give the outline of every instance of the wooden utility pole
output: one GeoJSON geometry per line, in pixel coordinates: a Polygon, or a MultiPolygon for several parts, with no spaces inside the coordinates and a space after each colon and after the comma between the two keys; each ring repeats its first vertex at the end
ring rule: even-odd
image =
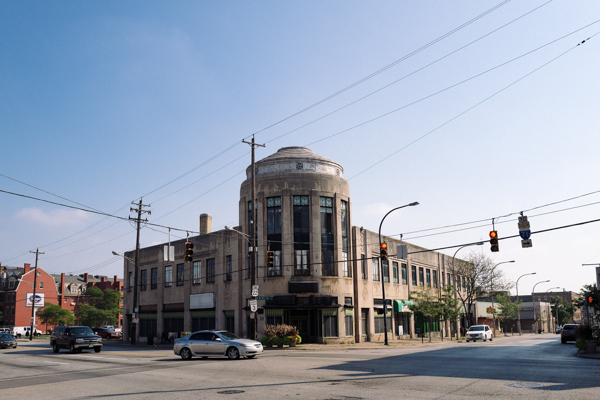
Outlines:
{"type": "Polygon", "coordinates": [[[37,276],[37,272],[38,260],[39,254],[45,254],[39,252],[39,248],[37,248],[35,252],[31,251],[29,252],[37,254],[36,255],[34,274],[33,293],[33,297],[31,300],[32,305],[31,322],[30,332],[29,336],[31,341],[33,337],[34,331],[35,312],[36,294],[37,276]]]}
{"type": "Polygon", "coordinates": [[[134,267],[134,281],[133,304],[130,336],[132,345],[136,344],[137,330],[137,321],[139,320],[138,299],[138,278],[139,258],[141,222],[147,222],[147,219],[141,219],[142,213],[152,214],[149,210],[143,210],[143,207],[150,207],[150,205],[143,205],[141,197],[139,203],[132,202],[132,204],[137,205],[138,208],[131,207],[130,212],[137,212],[137,217],[133,218],[129,217],[130,220],[135,221],[137,229],[136,248],[134,267]]]}
{"type": "MultiPolygon", "coordinates": [[[[256,247],[257,227],[257,213],[255,189],[255,175],[256,171],[255,164],[255,147],[265,147],[265,144],[260,145],[255,143],[254,134],[250,143],[242,139],[242,142],[251,145],[252,192],[251,208],[252,210],[252,219],[250,229],[252,248],[252,256],[250,264],[251,282],[251,294],[252,292],[252,288],[256,283],[256,277],[257,255],[256,247]]],[[[256,334],[257,328],[256,319],[256,315],[252,315],[255,317],[250,319],[251,323],[249,330],[251,339],[256,340],[256,334]]]]}

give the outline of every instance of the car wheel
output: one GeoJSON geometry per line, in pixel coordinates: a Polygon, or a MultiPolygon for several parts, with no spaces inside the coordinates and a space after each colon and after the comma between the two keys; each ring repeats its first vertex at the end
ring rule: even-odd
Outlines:
{"type": "Polygon", "coordinates": [[[255,355],[251,355],[246,357],[249,359],[253,359],[255,356],[255,355]]]}
{"type": "Polygon", "coordinates": [[[561,343],[564,344],[566,344],[566,340],[562,339],[561,338],[561,343]]]}
{"type": "Polygon", "coordinates": [[[52,347],[53,347],[53,351],[54,353],[58,353],[59,351],[59,349],[56,343],[54,343],[52,347]]]}
{"type": "Polygon", "coordinates": [[[185,347],[181,349],[180,354],[180,355],[183,360],[189,360],[192,358],[192,354],[190,349],[185,347]]]}
{"type": "Polygon", "coordinates": [[[493,337],[489,337],[491,338],[488,340],[492,341],[493,339],[493,337]]]}
{"type": "Polygon", "coordinates": [[[227,354],[228,358],[234,360],[234,359],[238,359],[240,356],[239,350],[235,347],[231,347],[227,350],[227,354]]]}
{"type": "Polygon", "coordinates": [[[94,351],[97,353],[101,352],[101,347],[94,347],[94,351]]]}
{"type": "Polygon", "coordinates": [[[75,344],[71,344],[69,348],[71,354],[75,354],[77,351],[77,350],[74,345],[75,344]]]}

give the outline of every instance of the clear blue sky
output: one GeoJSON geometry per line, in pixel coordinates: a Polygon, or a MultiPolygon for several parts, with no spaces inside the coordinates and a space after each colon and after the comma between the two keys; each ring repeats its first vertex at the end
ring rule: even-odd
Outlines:
{"type": "MultiPolygon", "coordinates": [[[[600,1],[521,1],[444,2],[378,1],[283,2],[279,1],[127,1],[25,1],[0,3],[0,131],[2,154],[0,189],[68,204],[74,204],[31,186],[96,209],[128,217],[130,202],[140,198],[152,205],[151,222],[197,231],[199,213],[212,213],[214,230],[238,223],[239,188],[250,160],[249,147],[240,141],[257,131],[258,160],[286,146],[303,145],[341,164],[352,188],[352,224],[376,231],[384,214],[393,207],[419,200],[420,206],[398,211],[386,218],[383,232],[431,249],[488,239],[492,218],[498,217],[500,237],[518,235],[516,213],[526,210],[533,232],[600,218],[600,192],[542,208],[532,209],[600,190],[599,74],[600,50],[600,1]],[[264,129],[391,65],[381,73],[292,118],[264,129]],[[424,230],[484,220],[452,228],[424,230]]],[[[30,250],[41,249],[40,266],[49,271],[122,276],[122,261],[110,253],[127,251],[135,245],[135,232],[129,224],[0,192],[0,263],[15,266],[35,262],[30,250]]],[[[538,275],[520,280],[520,292],[525,293],[538,281],[551,279],[537,290],[558,287],[576,291],[594,281],[594,269],[580,264],[600,262],[599,223],[533,235],[533,249],[521,249],[520,239],[501,240],[500,253],[490,253],[488,244],[479,249],[499,262],[516,260],[502,267],[510,280],[533,270],[538,275]]],[[[143,229],[142,246],[167,240],[163,230],[143,229]]]]}

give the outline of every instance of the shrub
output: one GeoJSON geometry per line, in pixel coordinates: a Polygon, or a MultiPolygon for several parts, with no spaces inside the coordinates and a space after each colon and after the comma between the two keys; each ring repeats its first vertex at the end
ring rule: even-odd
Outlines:
{"type": "Polygon", "coordinates": [[[575,347],[579,350],[583,351],[586,350],[587,346],[586,342],[585,340],[581,338],[577,338],[575,343],[575,347]]]}
{"type": "Polygon", "coordinates": [[[277,337],[277,330],[276,326],[272,325],[266,325],[265,328],[265,335],[272,340],[276,335],[277,337]]]}
{"type": "Polygon", "coordinates": [[[271,345],[273,339],[265,335],[261,337],[260,341],[263,346],[266,346],[271,345]]]}
{"type": "Polygon", "coordinates": [[[285,336],[283,339],[283,344],[285,345],[289,345],[291,340],[291,337],[289,336],[285,336]]]}
{"type": "Polygon", "coordinates": [[[279,337],[278,336],[274,338],[273,338],[272,342],[273,346],[279,346],[283,344],[283,340],[279,337]]]}
{"type": "Polygon", "coordinates": [[[581,324],[577,329],[576,333],[577,337],[582,339],[585,340],[592,340],[593,338],[593,331],[591,326],[587,324],[581,324]]]}

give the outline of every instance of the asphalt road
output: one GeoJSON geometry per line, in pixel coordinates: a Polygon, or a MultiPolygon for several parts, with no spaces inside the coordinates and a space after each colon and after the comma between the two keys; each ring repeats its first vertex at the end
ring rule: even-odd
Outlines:
{"type": "Polygon", "coordinates": [[[187,399],[191,398],[256,399],[463,399],[468,398],[535,399],[574,398],[593,399],[600,398],[600,360],[576,358],[573,344],[561,345],[558,335],[550,335],[498,338],[492,342],[463,343],[451,342],[404,348],[374,348],[343,350],[336,349],[304,350],[299,349],[267,350],[264,355],[251,360],[205,359],[181,360],[168,349],[122,346],[108,343],[101,353],[88,352],[73,354],[63,351],[55,355],[44,341],[20,342],[18,348],[0,350],[0,396],[1,400],[18,399],[187,399]]]}

